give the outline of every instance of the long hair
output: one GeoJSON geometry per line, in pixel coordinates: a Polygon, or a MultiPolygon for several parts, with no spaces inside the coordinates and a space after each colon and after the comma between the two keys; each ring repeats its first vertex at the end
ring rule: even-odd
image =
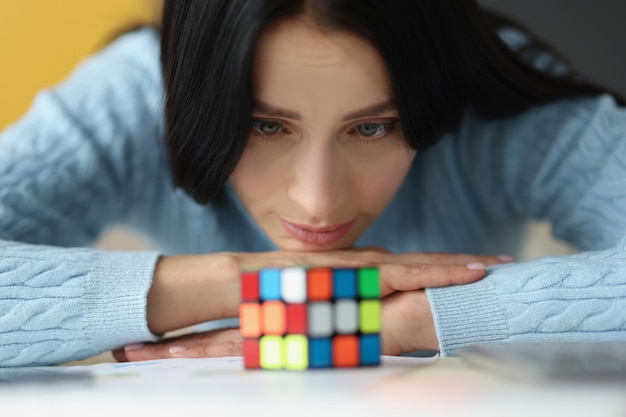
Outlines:
{"type": "Polygon", "coordinates": [[[165,0],[161,30],[161,53],[166,95],[165,116],[167,149],[174,183],[203,205],[215,199],[234,170],[246,147],[251,126],[252,103],[251,92],[251,64],[257,40],[267,26],[280,19],[301,14],[310,16],[322,30],[349,31],[366,39],[378,50],[385,63],[392,83],[394,97],[408,146],[418,151],[428,149],[445,133],[456,128],[465,112],[469,111],[484,119],[506,118],[520,113],[534,106],[562,99],[607,93],[606,89],[586,81],[571,71],[557,76],[535,68],[502,41],[496,30],[499,25],[513,22],[487,13],[473,0],[208,0],[165,0]]]}

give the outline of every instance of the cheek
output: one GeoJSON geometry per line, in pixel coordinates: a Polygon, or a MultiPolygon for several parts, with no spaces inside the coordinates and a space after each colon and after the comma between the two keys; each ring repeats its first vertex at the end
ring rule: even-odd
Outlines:
{"type": "Polygon", "coordinates": [[[368,206],[372,208],[371,213],[378,214],[382,211],[393,197],[404,180],[414,158],[414,151],[407,152],[404,148],[402,150],[379,160],[366,165],[366,169],[359,172],[357,177],[360,178],[360,188],[362,196],[366,196],[368,206]]]}
{"type": "Polygon", "coordinates": [[[268,198],[272,194],[281,187],[281,181],[284,175],[279,175],[282,169],[279,163],[271,158],[266,158],[256,152],[250,150],[246,150],[237,165],[230,178],[231,185],[242,202],[247,205],[256,201],[261,201],[268,198]]]}

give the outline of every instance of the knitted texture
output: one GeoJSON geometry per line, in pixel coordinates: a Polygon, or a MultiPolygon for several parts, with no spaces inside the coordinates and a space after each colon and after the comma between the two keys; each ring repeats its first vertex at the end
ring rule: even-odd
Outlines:
{"type": "Polygon", "coordinates": [[[617,340],[626,341],[626,270],[626,239],[616,247],[605,251],[587,252],[569,256],[546,257],[520,264],[501,265],[490,267],[487,277],[474,284],[426,290],[433,306],[442,355],[454,356],[457,350],[480,342],[495,341],[504,342],[542,340],[617,340]]]}
{"type": "Polygon", "coordinates": [[[52,364],[72,359],[86,358],[136,340],[157,340],[147,329],[145,314],[145,301],[152,274],[152,266],[155,262],[156,253],[141,253],[103,252],[90,249],[61,249],[53,247],[27,245],[10,242],[0,242],[0,363],[5,366],[52,364]]]}

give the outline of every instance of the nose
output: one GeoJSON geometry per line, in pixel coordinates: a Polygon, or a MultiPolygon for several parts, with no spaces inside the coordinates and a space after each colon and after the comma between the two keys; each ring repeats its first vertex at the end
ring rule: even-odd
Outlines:
{"type": "Polygon", "coordinates": [[[326,220],[334,221],[343,219],[337,219],[337,213],[348,193],[344,188],[344,184],[348,183],[345,164],[342,164],[340,155],[333,148],[333,143],[311,144],[302,147],[293,161],[291,169],[291,176],[288,186],[288,197],[301,207],[306,214],[317,220],[326,220]]]}

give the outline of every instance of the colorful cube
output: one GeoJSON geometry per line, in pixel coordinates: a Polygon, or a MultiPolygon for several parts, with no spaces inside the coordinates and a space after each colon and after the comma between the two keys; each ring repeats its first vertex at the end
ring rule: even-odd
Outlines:
{"type": "Polygon", "coordinates": [[[240,332],[243,338],[244,365],[246,369],[276,369],[299,370],[318,368],[375,366],[380,364],[380,349],[381,311],[379,270],[374,267],[352,268],[319,268],[290,267],[286,268],[267,268],[254,271],[242,271],[241,277],[240,332]]]}

